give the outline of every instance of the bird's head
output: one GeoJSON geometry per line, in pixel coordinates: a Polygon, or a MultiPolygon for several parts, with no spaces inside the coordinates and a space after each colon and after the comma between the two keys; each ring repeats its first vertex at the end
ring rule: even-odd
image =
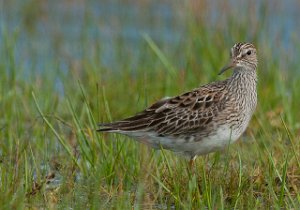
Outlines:
{"type": "Polygon", "coordinates": [[[256,49],[254,45],[250,43],[245,43],[239,42],[241,43],[237,43],[231,48],[230,55],[230,60],[228,64],[222,68],[219,74],[219,75],[223,73],[227,70],[233,68],[240,67],[245,68],[256,69],[258,61],[257,62],[257,58],[256,49]]]}

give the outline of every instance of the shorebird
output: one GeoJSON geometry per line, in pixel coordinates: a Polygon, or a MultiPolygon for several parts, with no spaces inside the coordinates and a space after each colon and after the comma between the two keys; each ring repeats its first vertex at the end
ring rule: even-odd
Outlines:
{"type": "Polygon", "coordinates": [[[190,158],[190,164],[192,164],[198,155],[203,155],[223,149],[231,143],[235,142],[246,129],[255,110],[257,102],[257,75],[256,71],[258,62],[256,50],[253,44],[249,43],[237,43],[231,48],[230,55],[230,61],[225,67],[221,69],[220,74],[224,73],[227,69],[233,69],[233,74],[228,78],[222,81],[216,81],[199,87],[193,90],[174,97],[160,100],[144,110],[131,117],[121,120],[109,123],[100,123],[98,131],[124,134],[134,138],[140,142],[146,143],[154,148],[158,149],[162,148],[186,155],[190,158]]]}

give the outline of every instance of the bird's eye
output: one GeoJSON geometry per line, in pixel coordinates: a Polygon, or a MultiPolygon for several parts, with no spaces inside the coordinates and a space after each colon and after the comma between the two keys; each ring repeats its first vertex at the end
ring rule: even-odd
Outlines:
{"type": "Polygon", "coordinates": [[[249,51],[251,50],[247,51],[247,55],[251,55],[251,51],[249,51]]]}

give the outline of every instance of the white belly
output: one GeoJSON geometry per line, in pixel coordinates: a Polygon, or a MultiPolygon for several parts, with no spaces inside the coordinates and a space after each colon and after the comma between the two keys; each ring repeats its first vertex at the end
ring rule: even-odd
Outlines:
{"type": "Polygon", "coordinates": [[[224,149],[225,148],[230,144],[235,142],[240,136],[240,133],[238,133],[231,129],[227,126],[224,126],[219,128],[215,135],[205,138],[198,142],[193,143],[195,144],[190,148],[194,148],[194,153],[197,155],[201,155],[208,154],[208,153],[224,149]]]}
{"type": "Polygon", "coordinates": [[[186,139],[182,138],[177,138],[157,137],[155,133],[135,133],[135,135],[129,135],[136,137],[140,141],[144,143],[148,144],[157,149],[163,148],[171,150],[178,153],[186,154],[191,156],[208,154],[208,153],[224,149],[227,146],[231,143],[235,142],[239,137],[241,133],[233,131],[227,126],[221,126],[215,134],[204,138],[198,141],[195,141],[195,138],[191,138],[187,141],[186,139]]]}

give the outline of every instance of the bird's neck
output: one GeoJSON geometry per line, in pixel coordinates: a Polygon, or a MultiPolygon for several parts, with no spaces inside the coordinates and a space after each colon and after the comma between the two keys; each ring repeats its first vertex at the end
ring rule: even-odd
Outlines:
{"type": "Polygon", "coordinates": [[[233,73],[231,77],[227,80],[229,80],[229,88],[232,88],[233,91],[238,89],[242,89],[249,90],[253,91],[254,88],[256,91],[257,77],[256,68],[240,67],[236,67],[238,68],[235,68],[233,73]]]}
{"type": "Polygon", "coordinates": [[[241,100],[236,101],[241,107],[244,106],[246,107],[245,111],[246,110],[252,113],[254,112],[257,102],[257,77],[256,68],[243,68],[239,67],[234,69],[234,72],[232,76],[228,79],[229,83],[228,87],[230,91],[236,93],[236,95],[240,97],[241,100]]]}
{"type": "Polygon", "coordinates": [[[251,82],[256,84],[257,80],[257,77],[256,68],[240,67],[236,67],[238,68],[235,68],[231,78],[233,79],[231,80],[235,80],[242,83],[246,83],[246,84],[250,82],[251,84],[251,82]]]}

